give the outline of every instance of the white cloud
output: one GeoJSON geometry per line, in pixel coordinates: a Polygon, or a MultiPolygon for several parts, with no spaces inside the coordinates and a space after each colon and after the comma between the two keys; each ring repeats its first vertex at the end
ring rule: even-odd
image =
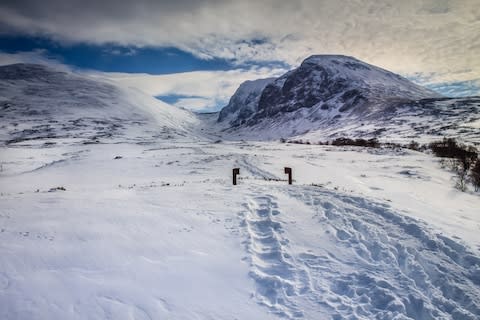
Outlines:
{"type": "Polygon", "coordinates": [[[88,75],[113,81],[123,86],[133,87],[139,89],[152,96],[165,96],[172,95],[183,96],[174,105],[192,110],[214,110],[221,106],[225,105],[241,83],[247,80],[253,80],[261,78],[276,77],[287,71],[283,69],[262,67],[264,68],[238,69],[227,71],[200,71],[161,75],[138,74],[122,73],[109,73],[87,72],[88,75]]]}
{"type": "Polygon", "coordinates": [[[195,111],[217,111],[215,107],[217,102],[213,99],[205,98],[181,98],[174,104],[175,106],[195,111]]]}
{"type": "MultiPolygon", "coordinates": [[[[90,77],[111,81],[122,86],[132,87],[140,90],[152,96],[165,96],[174,95],[181,96],[174,105],[196,111],[214,111],[227,104],[230,98],[241,83],[245,81],[271,77],[278,77],[288,70],[287,69],[263,67],[254,67],[250,69],[237,69],[226,71],[200,71],[159,75],[154,75],[139,73],[123,73],[88,71],[75,70],[77,72],[90,77]]],[[[5,65],[17,63],[34,63],[48,65],[56,69],[68,71],[73,71],[70,67],[54,59],[45,56],[46,52],[42,50],[16,53],[0,53],[0,65],[5,65]]]]}

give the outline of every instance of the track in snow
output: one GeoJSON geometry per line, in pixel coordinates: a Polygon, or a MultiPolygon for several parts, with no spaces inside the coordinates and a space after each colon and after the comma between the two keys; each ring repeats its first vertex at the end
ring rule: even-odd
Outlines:
{"type": "Polygon", "coordinates": [[[269,195],[267,189],[259,189],[257,195],[249,198],[245,220],[248,240],[247,249],[250,255],[251,275],[256,285],[255,297],[260,304],[265,305],[274,313],[288,318],[367,319],[477,319],[480,312],[480,259],[461,244],[441,235],[434,234],[422,222],[397,214],[386,204],[374,203],[362,198],[346,196],[312,187],[274,188],[277,196],[269,195]],[[289,231],[302,226],[310,233],[310,240],[313,233],[318,235],[319,241],[306,250],[303,241],[300,250],[289,236],[289,231]],[[298,200],[298,212],[293,212],[283,209],[282,204],[298,200]],[[281,222],[296,219],[299,226],[281,222]]]}
{"type": "Polygon", "coordinates": [[[248,249],[251,255],[251,276],[255,280],[257,289],[256,297],[260,303],[267,306],[274,313],[291,318],[303,317],[303,313],[293,298],[309,291],[310,283],[308,275],[297,267],[287,249],[288,241],[282,237],[283,230],[281,224],[274,219],[279,214],[274,196],[255,197],[247,205],[248,211],[246,215],[246,226],[248,234],[248,249]]]}

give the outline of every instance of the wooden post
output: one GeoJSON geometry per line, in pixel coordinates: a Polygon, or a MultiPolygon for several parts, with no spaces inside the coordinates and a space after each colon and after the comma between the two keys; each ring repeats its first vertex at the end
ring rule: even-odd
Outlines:
{"type": "Polygon", "coordinates": [[[233,185],[237,185],[237,175],[240,174],[240,169],[238,168],[234,168],[233,171],[233,185]]]}
{"type": "Polygon", "coordinates": [[[291,185],[292,183],[292,169],[289,167],[285,167],[284,169],[284,173],[287,174],[288,174],[288,184],[291,185]]]}

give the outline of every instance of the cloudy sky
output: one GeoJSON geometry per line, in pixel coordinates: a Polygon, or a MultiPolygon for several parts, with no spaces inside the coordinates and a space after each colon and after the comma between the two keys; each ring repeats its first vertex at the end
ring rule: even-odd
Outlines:
{"type": "Polygon", "coordinates": [[[449,96],[480,95],[480,0],[239,0],[235,1],[209,0],[179,0],[171,1],[139,0],[133,1],[95,0],[46,0],[40,1],[2,0],[0,4],[0,64],[19,62],[45,63],[106,77],[141,89],[170,103],[197,110],[216,110],[225,104],[240,82],[249,79],[278,76],[312,54],[346,54],[400,74],[449,96]]]}

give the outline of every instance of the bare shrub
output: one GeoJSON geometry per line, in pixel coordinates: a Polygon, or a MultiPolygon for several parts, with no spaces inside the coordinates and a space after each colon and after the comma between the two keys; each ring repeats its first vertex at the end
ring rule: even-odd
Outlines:
{"type": "Polygon", "coordinates": [[[472,146],[466,146],[457,142],[454,138],[445,138],[441,141],[436,141],[429,144],[429,147],[436,156],[443,158],[445,159],[441,162],[443,166],[447,166],[456,172],[457,176],[456,188],[462,191],[466,191],[468,174],[470,169],[475,162],[478,162],[478,152],[476,148],[472,146]]]}
{"type": "Polygon", "coordinates": [[[475,191],[479,191],[480,189],[480,159],[477,159],[474,165],[471,170],[470,175],[471,180],[474,187],[475,191]]]}
{"type": "Polygon", "coordinates": [[[331,145],[338,146],[357,146],[366,147],[377,148],[381,147],[379,142],[376,138],[368,139],[368,140],[360,138],[354,140],[354,139],[342,137],[336,139],[331,142],[331,145]]]}
{"type": "Polygon", "coordinates": [[[419,151],[420,149],[420,144],[417,142],[413,140],[407,145],[407,148],[415,151],[419,151]]]}

